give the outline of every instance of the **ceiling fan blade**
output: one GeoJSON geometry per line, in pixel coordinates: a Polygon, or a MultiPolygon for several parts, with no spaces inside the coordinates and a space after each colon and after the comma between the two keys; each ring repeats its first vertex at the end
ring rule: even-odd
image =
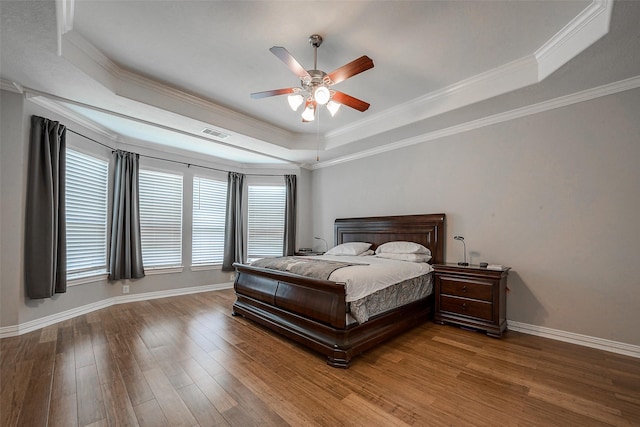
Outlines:
{"type": "Polygon", "coordinates": [[[374,67],[374,64],[372,59],[365,55],[335,70],[328,74],[329,78],[333,81],[334,84],[338,83],[374,67]]]}
{"type": "Polygon", "coordinates": [[[282,89],[278,89],[259,92],[253,93],[250,94],[250,97],[254,99],[258,99],[268,97],[280,95],[289,94],[295,93],[298,88],[284,88],[282,89]]]}
{"type": "Polygon", "coordinates": [[[362,112],[366,111],[369,108],[370,104],[339,91],[335,91],[333,95],[332,100],[336,102],[347,106],[362,112]]]}
{"type": "Polygon", "coordinates": [[[301,66],[297,60],[288,52],[286,48],[277,46],[274,46],[269,50],[282,61],[283,61],[288,68],[301,79],[304,77],[311,77],[305,68],[301,66]]]}

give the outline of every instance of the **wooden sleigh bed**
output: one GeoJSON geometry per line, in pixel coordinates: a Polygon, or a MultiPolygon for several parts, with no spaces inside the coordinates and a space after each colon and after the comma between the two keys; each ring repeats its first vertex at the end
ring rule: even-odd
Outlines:
{"type": "MultiPolygon", "coordinates": [[[[326,356],[329,366],[347,368],[353,356],[357,355],[428,319],[432,314],[434,304],[433,295],[375,316],[363,323],[347,320],[347,305],[344,285],[325,280],[315,279],[275,270],[236,263],[236,276],[234,286],[236,297],[232,314],[243,316],[304,345],[326,356]]],[[[431,250],[432,258],[430,263],[444,263],[444,236],[445,214],[440,214],[336,219],[334,226],[336,245],[349,242],[368,242],[373,244],[372,249],[384,243],[392,241],[409,241],[419,243],[431,250]]]]}

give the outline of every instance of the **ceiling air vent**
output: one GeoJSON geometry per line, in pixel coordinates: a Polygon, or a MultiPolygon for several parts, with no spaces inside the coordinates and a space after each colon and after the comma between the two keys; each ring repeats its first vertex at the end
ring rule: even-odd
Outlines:
{"type": "Polygon", "coordinates": [[[221,139],[225,139],[229,137],[230,137],[230,135],[220,131],[214,129],[208,128],[202,129],[202,133],[221,139]]]}

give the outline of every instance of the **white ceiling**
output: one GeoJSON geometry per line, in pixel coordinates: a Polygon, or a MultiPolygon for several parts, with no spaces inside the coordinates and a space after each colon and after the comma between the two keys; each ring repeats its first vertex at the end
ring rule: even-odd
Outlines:
{"type": "MultiPolygon", "coordinates": [[[[537,96],[530,90],[552,75],[561,78],[565,65],[610,31],[611,0],[585,1],[308,1],[1,1],[2,28],[0,69],[4,83],[14,82],[37,100],[125,144],[157,144],[159,149],[182,151],[191,156],[210,155],[212,160],[244,167],[298,165],[314,168],[318,154],[321,162],[351,157],[374,148],[378,149],[460,123],[475,115],[468,109],[482,106],[484,111],[501,112],[537,96]],[[344,106],[333,119],[325,110],[315,122],[302,124],[299,114],[290,110],[284,96],[254,100],[249,93],[299,85],[299,80],[268,48],[283,45],[307,69],[313,68],[313,50],[307,38],[315,32],[325,39],[318,51],[318,68],[329,72],[365,54],[372,58],[376,67],[337,84],[335,88],[372,104],[368,111],[362,113],[344,106]],[[231,135],[227,139],[211,138],[201,133],[205,126],[231,135]],[[508,94],[525,94],[516,100],[508,94]]],[[[610,82],[620,74],[619,68],[610,68],[610,79],[599,72],[577,89],[610,82]]],[[[623,24],[639,16],[635,2],[627,2],[623,24]]],[[[637,54],[632,52],[629,67],[638,72],[637,54]]]]}

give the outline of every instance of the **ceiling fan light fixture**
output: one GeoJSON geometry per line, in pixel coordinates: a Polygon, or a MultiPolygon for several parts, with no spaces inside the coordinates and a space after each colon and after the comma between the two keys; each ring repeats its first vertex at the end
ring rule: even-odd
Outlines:
{"type": "Polygon", "coordinates": [[[319,86],[315,89],[314,94],[314,98],[317,103],[323,105],[327,104],[329,101],[331,96],[330,92],[328,88],[324,86],[319,86]]]}
{"type": "Polygon", "coordinates": [[[341,104],[333,101],[331,99],[326,105],[327,110],[329,111],[332,117],[336,114],[339,109],[341,104]]]}
{"type": "Polygon", "coordinates": [[[289,105],[293,111],[297,111],[300,106],[304,101],[304,99],[302,95],[298,94],[288,95],[288,101],[289,105]]]}
{"type": "Polygon", "coordinates": [[[280,95],[289,94],[288,99],[289,106],[295,111],[306,101],[302,116],[302,122],[310,122],[315,120],[317,105],[325,105],[332,117],[336,114],[342,104],[359,111],[364,112],[369,108],[370,104],[341,92],[337,92],[331,89],[334,85],[374,67],[373,59],[364,55],[328,73],[318,69],[317,62],[317,50],[323,40],[319,34],[314,34],[309,37],[309,42],[314,50],[314,68],[307,70],[282,46],[273,46],[269,50],[289,68],[300,80],[300,87],[291,87],[251,93],[251,98],[258,99],[280,95]],[[333,101],[334,97],[338,101],[333,101]]]}
{"type": "Polygon", "coordinates": [[[307,105],[304,111],[301,116],[304,122],[310,122],[314,120],[315,118],[315,109],[313,103],[307,103],[307,105]]]}

